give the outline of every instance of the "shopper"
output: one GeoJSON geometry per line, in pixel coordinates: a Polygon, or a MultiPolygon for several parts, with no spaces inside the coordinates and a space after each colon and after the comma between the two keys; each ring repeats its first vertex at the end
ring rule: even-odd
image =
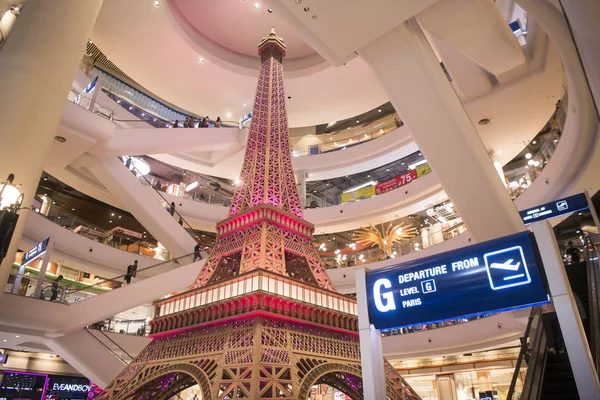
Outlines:
{"type": "Polygon", "coordinates": [[[218,128],[220,128],[222,124],[221,118],[219,117],[218,117],[215,123],[215,127],[218,128]]]}
{"type": "Polygon", "coordinates": [[[175,216],[174,215],[176,207],[174,202],[173,201],[170,205],[169,209],[168,210],[171,215],[171,216],[175,216]]]}
{"type": "Polygon", "coordinates": [[[209,118],[210,117],[206,116],[203,121],[202,127],[204,128],[208,128],[209,126],[209,118]]]}
{"type": "Polygon", "coordinates": [[[580,261],[580,254],[579,249],[575,248],[572,241],[568,241],[566,251],[567,256],[567,260],[569,264],[579,263],[580,261]]]}
{"type": "Polygon", "coordinates": [[[131,284],[132,279],[136,276],[137,272],[138,262],[136,259],[133,264],[128,266],[127,268],[127,272],[125,276],[125,280],[127,284],[131,284]]]}
{"type": "Polygon", "coordinates": [[[174,125],[173,123],[173,128],[178,128],[179,126],[179,121],[177,120],[176,119],[174,125]]]}
{"type": "Polygon", "coordinates": [[[50,301],[55,301],[58,297],[59,282],[63,279],[63,275],[59,275],[52,284],[51,288],[52,292],[51,296],[50,301]]]}
{"type": "Polygon", "coordinates": [[[197,260],[202,260],[201,251],[201,247],[199,243],[198,242],[194,248],[194,257],[193,262],[195,262],[197,260]]]}
{"type": "Polygon", "coordinates": [[[396,125],[397,128],[401,127],[403,123],[402,122],[400,118],[398,117],[396,117],[394,121],[396,125]]]}
{"type": "Polygon", "coordinates": [[[183,226],[184,221],[183,220],[181,216],[180,216],[178,221],[179,225],[183,226]]]}

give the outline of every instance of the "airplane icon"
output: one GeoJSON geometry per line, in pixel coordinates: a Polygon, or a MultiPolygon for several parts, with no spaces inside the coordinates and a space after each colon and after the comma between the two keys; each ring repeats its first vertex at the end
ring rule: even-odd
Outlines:
{"type": "Polygon", "coordinates": [[[491,289],[494,290],[501,290],[516,286],[525,285],[531,282],[531,280],[523,252],[522,246],[515,246],[484,254],[484,257],[491,289]]]}
{"type": "Polygon", "coordinates": [[[503,263],[492,263],[489,268],[495,268],[499,269],[512,271],[516,272],[519,268],[521,264],[522,263],[518,262],[514,265],[512,265],[513,259],[509,259],[503,263]]]}

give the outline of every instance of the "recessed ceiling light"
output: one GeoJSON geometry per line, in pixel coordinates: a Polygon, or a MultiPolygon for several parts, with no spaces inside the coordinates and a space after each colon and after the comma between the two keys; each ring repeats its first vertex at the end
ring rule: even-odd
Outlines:
{"type": "Polygon", "coordinates": [[[378,108],[378,112],[381,112],[383,110],[379,109],[378,108]]]}
{"type": "Polygon", "coordinates": [[[273,11],[273,10],[269,8],[268,11],[270,13],[274,12],[273,11]]]}
{"type": "Polygon", "coordinates": [[[361,122],[357,119],[356,122],[357,123],[361,122]]]}
{"type": "Polygon", "coordinates": [[[260,8],[260,4],[258,3],[254,3],[254,7],[255,9],[259,9],[260,8]]]}
{"type": "Polygon", "coordinates": [[[14,336],[17,338],[20,338],[20,336],[18,335],[14,336]]]}
{"type": "Polygon", "coordinates": [[[205,61],[206,60],[202,57],[200,57],[199,60],[200,63],[204,63],[205,61]]]}
{"type": "Polygon", "coordinates": [[[109,223],[112,223],[112,220],[109,220],[109,223]]]}
{"type": "Polygon", "coordinates": [[[7,340],[5,339],[3,339],[3,342],[7,342],[7,340]]]}
{"type": "Polygon", "coordinates": [[[307,12],[311,11],[310,10],[310,8],[308,7],[304,7],[304,11],[307,12]]]}
{"type": "Polygon", "coordinates": [[[145,116],[145,113],[142,113],[141,116],[145,116]]]}
{"type": "Polygon", "coordinates": [[[111,212],[111,216],[114,216],[116,214],[112,213],[111,212]]]}
{"type": "Polygon", "coordinates": [[[130,105],[129,110],[133,110],[133,106],[131,106],[130,105]]]}
{"type": "Polygon", "coordinates": [[[532,154],[531,153],[527,153],[526,155],[525,153],[525,157],[526,159],[530,159],[532,158],[532,154]]]}
{"type": "Polygon", "coordinates": [[[160,6],[160,2],[158,1],[154,1],[153,4],[155,7],[159,7],[160,6]]]}
{"type": "Polygon", "coordinates": [[[231,113],[227,113],[226,116],[227,118],[231,118],[231,113]]]}
{"type": "Polygon", "coordinates": [[[482,118],[484,119],[480,119],[478,122],[479,125],[486,125],[490,123],[490,119],[488,118],[482,118]]]}

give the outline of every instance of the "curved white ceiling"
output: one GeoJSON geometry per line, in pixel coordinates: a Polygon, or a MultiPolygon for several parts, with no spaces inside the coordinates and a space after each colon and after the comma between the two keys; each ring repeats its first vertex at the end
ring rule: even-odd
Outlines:
{"type": "Polygon", "coordinates": [[[178,16],[181,17],[197,31],[218,45],[235,52],[257,58],[257,39],[267,35],[271,27],[275,27],[278,35],[284,40],[287,47],[287,59],[310,56],[316,53],[296,32],[280,19],[277,12],[269,13],[266,6],[257,1],[225,0],[204,0],[200,2],[196,0],[171,0],[172,7],[179,11],[178,16]],[[258,4],[258,9],[254,6],[258,4]]]}
{"type": "MultiPolygon", "coordinates": [[[[151,0],[133,0],[129,1],[105,0],[93,31],[91,38],[113,63],[147,89],[168,101],[192,112],[214,118],[218,116],[225,120],[237,120],[251,109],[258,77],[259,59],[239,54],[253,61],[256,72],[253,76],[243,72],[236,72],[233,64],[224,67],[224,57],[219,58],[202,49],[184,30],[173,15],[169,4],[163,0],[160,7],[154,7],[151,0]],[[204,63],[199,62],[200,57],[206,58],[204,63]]],[[[309,67],[302,73],[311,73],[305,76],[289,77],[296,74],[287,74],[285,81],[286,94],[292,98],[287,100],[289,125],[293,127],[313,125],[354,116],[388,101],[386,94],[365,63],[359,58],[355,58],[337,69],[322,62],[318,68],[309,67]]],[[[232,38],[258,33],[258,29],[250,31],[244,25],[231,23],[220,25],[219,31],[229,31],[232,38]]],[[[248,52],[254,52],[258,43],[268,32],[271,27],[265,26],[264,31],[258,37],[243,39],[253,46],[248,52]]],[[[295,50],[292,44],[300,40],[289,34],[291,44],[287,45],[291,54],[300,56],[307,51],[304,43],[301,50],[295,50]]],[[[320,56],[316,54],[283,61],[284,65],[315,58],[320,56]]],[[[247,2],[230,0],[241,8],[251,5],[247,2]]],[[[222,39],[221,44],[228,44],[231,39],[222,39]]],[[[218,49],[210,48],[211,53],[216,53],[218,49]]]]}

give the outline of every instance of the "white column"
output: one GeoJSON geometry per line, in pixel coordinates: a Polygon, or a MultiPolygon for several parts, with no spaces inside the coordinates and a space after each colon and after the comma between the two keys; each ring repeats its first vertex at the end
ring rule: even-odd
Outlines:
{"type": "Polygon", "coordinates": [[[300,199],[301,205],[303,209],[306,207],[306,172],[302,170],[297,170],[296,173],[297,180],[298,194],[300,199]]]}
{"type": "Polygon", "coordinates": [[[385,374],[381,335],[380,331],[375,329],[370,323],[368,315],[366,284],[366,274],[367,270],[364,268],[360,268],[355,271],[356,283],[359,335],[361,358],[363,389],[363,398],[373,400],[386,400],[386,389],[385,374]]]}
{"type": "Polygon", "coordinates": [[[555,308],[577,387],[580,399],[600,399],[600,385],[577,306],[571,288],[554,235],[552,228],[546,219],[532,224],[533,230],[541,255],[543,265],[547,277],[553,304],[555,308]]]}
{"type": "Polygon", "coordinates": [[[598,17],[600,14],[600,2],[593,0],[582,1],[562,0],[561,4],[565,13],[574,37],[584,70],[594,98],[597,112],[600,113],[600,54],[598,50],[600,47],[600,29],[598,25],[598,17]]]}
{"type": "MultiPolygon", "coordinates": [[[[52,147],[65,102],[103,0],[72,1],[68,0],[29,0],[11,34],[10,38],[3,47],[0,53],[0,120],[2,124],[0,151],[0,179],[4,180],[10,172],[15,174],[15,184],[21,184],[20,190],[25,194],[23,207],[30,206],[38,185],[46,156],[52,147]]],[[[22,210],[7,254],[0,268],[0,282],[6,282],[20,241],[28,211],[22,210]]]]}
{"type": "Polygon", "coordinates": [[[480,138],[456,94],[447,79],[435,55],[418,24],[413,18],[388,32],[358,51],[359,55],[368,63],[385,88],[392,103],[404,122],[412,129],[417,144],[438,176],[442,185],[459,212],[473,237],[480,242],[525,230],[522,221],[505,188],[497,177],[497,173],[480,138]]]}

